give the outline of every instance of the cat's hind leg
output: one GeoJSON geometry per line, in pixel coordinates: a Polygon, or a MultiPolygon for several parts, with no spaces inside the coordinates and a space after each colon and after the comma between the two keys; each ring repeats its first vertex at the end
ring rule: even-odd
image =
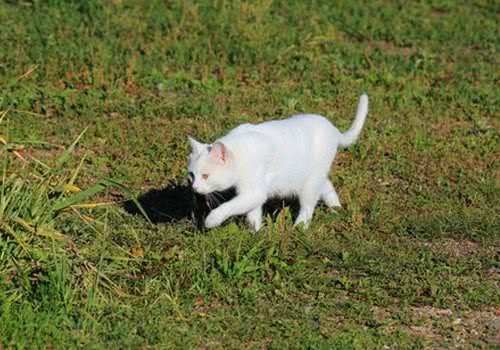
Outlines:
{"type": "Polygon", "coordinates": [[[295,221],[294,226],[298,225],[302,223],[304,225],[304,229],[308,227],[312,218],[314,210],[322,192],[323,185],[324,183],[318,179],[309,179],[299,194],[300,209],[299,214],[295,221]]]}
{"type": "Polygon", "coordinates": [[[329,207],[340,207],[341,205],[337,194],[330,180],[326,179],[326,180],[323,186],[321,194],[321,200],[329,207]]]}
{"type": "Polygon", "coordinates": [[[262,223],[262,206],[258,206],[258,207],[248,212],[246,217],[248,222],[253,229],[257,232],[260,228],[262,223]]]}

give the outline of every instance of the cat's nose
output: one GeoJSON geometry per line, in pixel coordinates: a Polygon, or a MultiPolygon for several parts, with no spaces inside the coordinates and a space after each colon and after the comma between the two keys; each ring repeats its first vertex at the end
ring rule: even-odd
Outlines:
{"type": "Polygon", "coordinates": [[[197,191],[198,187],[198,184],[197,183],[193,183],[192,185],[192,189],[195,191],[197,191]]]}

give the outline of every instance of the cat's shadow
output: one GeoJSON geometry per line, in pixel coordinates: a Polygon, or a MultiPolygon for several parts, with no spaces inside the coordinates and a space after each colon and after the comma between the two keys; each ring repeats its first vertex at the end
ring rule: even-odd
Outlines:
{"type": "MultiPolygon", "coordinates": [[[[212,209],[216,207],[215,203],[209,203],[205,196],[193,193],[192,189],[187,185],[173,184],[166,187],[158,189],[153,188],[142,194],[137,199],[138,201],[153,224],[172,224],[184,220],[190,220],[195,227],[199,229],[203,229],[204,219],[212,209]]],[[[283,207],[289,207],[293,217],[295,218],[298,212],[299,207],[298,200],[292,198],[288,199],[271,199],[266,202],[263,209],[264,215],[270,215],[274,220],[283,207]]],[[[141,211],[136,204],[131,199],[124,203],[123,207],[128,213],[142,215],[141,211]]],[[[232,189],[217,194],[218,204],[223,203],[231,199],[235,196],[235,191],[232,189]]]]}

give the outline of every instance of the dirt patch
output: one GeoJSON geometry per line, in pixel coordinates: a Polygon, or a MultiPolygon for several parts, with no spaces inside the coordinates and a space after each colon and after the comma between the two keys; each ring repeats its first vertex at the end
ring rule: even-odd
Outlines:
{"type": "Polygon", "coordinates": [[[447,138],[456,130],[469,130],[473,129],[474,125],[470,121],[462,120],[455,120],[448,118],[443,118],[431,126],[431,127],[437,135],[443,138],[447,138]]]}
{"type": "Polygon", "coordinates": [[[452,316],[453,315],[453,311],[449,309],[441,309],[430,306],[424,306],[420,307],[413,307],[412,310],[414,314],[417,318],[448,318],[452,316]]]}
{"type": "Polygon", "coordinates": [[[492,279],[496,280],[500,280],[500,268],[493,267],[488,270],[488,276],[492,279]]]}
{"type": "Polygon", "coordinates": [[[429,338],[435,338],[440,337],[455,348],[462,348],[466,347],[470,344],[479,342],[496,346],[500,345],[500,310],[490,307],[483,310],[475,311],[454,312],[449,309],[441,309],[430,306],[412,307],[412,320],[416,325],[407,326],[406,330],[417,336],[425,336],[429,338]]]}
{"type": "Polygon", "coordinates": [[[457,240],[447,239],[438,242],[428,243],[424,244],[434,253],[438,253],[447,255],[451,257],[461,257],[471,255],[478,251],[480,248],[479,244],[466,239],[462,240],[457,240]]]}
{"type": "Polygon", "coordinates": [[[255,348],[262,349],[268,349],[270,344],[272,344],[272,340],[274,340],[270,337],[266,337],[260,340],[251,341],[241,344],[241,348],[244,349],[257,349],[255,348]]]}
{"type": "Polygon", "coordinates": [[[484,310],[471,312],[464,315],[463,322],[461,322],[456,325],[456,329],[459,336],[467,340],[479,339],[496,346],[500,346],[500,309],[496,309],[492,307],[484,310]]]}
{"type": "Polygon", "coordinates": [[[430,338],[435,338],[439,336],[437,329],[436,321],[440,322],[445,321],[451,321],[451,317],[453,313],[450,309],[441,309],[430,306],[425,306],[421,307],[416,307],[412,308],[412,321],[417,324],[405,327],[407,331],[417,336],[424,336],[430,338]]]}
{"type": "Polygon", "coordinates": [[[448,13],[445,10],[441,9],[437,9],[433,11],[431,11],[431,15],[435,16],[436,17],[441,17],[446,15],[448,13]]]}
{"type": "Polygon", "coordinates": [[[394,42],[386,40],[373,40],[368,47],[368,54],[375,48],[379,48],[383,53],[389,56],[401,56],[408,60],[413,54],[417,52],[417,49],[409,47],[402,47],[395,44],[394,42]]]}
{"type": "Polygon", "coordinates": [[[371,309],[374,319],[378,321],[379,322],[381,322],[391,317],[391,315],[394,311],[395,310],[390,310],[385,308],[374,306],[371,309]]]}
{"type": "Polygon", "coordinates": [[[385,323],[384,332],[392,333],[398,330],[402,330],[416,337],[425,339],[436,345],[445,346],[445,348],[468,349],[473,344],[481,346],[489,345],[500,346],[500,309],[493,307],[487,307],[481,310],[454,311],[450,309],[442,309],[427,305],[411,307],[405,312],[408,318],[402,325],[394,316],[399,312],[393,308],[388,308],[372,307],[373,316],[378,322],[385,323]]]}
{"type": "Polygon", "coordinates": [[[401,55],[406,58],[408,58],[417,51],[416,50],[416,49],[409,47],[402,47],[398,46],[392,42],[390,41],[382,40],[377,42],[377,43],[384,51],[385,52],[390,55],[401,55]]]}

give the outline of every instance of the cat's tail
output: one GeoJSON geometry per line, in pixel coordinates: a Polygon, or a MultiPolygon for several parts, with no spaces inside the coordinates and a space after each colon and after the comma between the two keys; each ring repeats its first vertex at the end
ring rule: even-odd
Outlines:
{"type": "Polygon", "coordinates": [[[368,97],[366,93],[365,93],[360,96],[357,110],[354,122],[349,129],[345,133],[341,134],[339,145],[341,147],[347,148],[348,147],[355,143],[361,131],[367,115],[368,111],[368,97]]]}

